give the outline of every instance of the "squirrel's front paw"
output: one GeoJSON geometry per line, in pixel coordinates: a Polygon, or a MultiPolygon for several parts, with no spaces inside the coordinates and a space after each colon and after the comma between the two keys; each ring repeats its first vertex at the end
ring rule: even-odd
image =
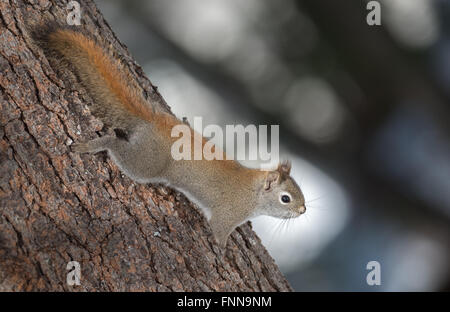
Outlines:
{"type": "Polygon", "coordinates": [[[78,153],[86,153],[90,151],[88,143],[73,143],[71,146],[72,151],[78,153]]]}

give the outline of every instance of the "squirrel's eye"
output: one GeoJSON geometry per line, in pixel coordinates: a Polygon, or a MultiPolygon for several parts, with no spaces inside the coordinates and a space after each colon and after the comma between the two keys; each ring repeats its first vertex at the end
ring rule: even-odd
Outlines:
{"type": "Polygon", "coordinates": [[[282,204],[289,204],[287,203],[291,202],[291,196],[289,194],[285,193],[283,193],[282,195],[281,193],[280,200],[282,204]]]}
{"type": "Polygon", "coordinates": [[[282,201],[285,203],[289,203],[290,201],[290,200],[289,196],[285,195],[282,196],[282,201]]]}

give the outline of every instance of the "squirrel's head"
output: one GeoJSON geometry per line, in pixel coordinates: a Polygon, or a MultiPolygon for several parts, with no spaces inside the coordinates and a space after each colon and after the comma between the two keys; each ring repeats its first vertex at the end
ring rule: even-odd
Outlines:
{"type": "Polygon", "coordinates": [[[290,218],[297,217],[306,212],[304,196],[300,188],[290,175],[291,166],[291,162],[284,162],[278,165],[277,169],[266,172],[263,185],[263,190],[260,192],[261,198],[262,213],[271,216],[281,218],[290,218]]]}

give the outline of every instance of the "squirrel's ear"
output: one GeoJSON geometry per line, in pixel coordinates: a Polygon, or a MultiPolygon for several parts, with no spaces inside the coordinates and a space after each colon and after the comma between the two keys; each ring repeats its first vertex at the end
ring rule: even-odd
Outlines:
{"type": "Polygon", "coordinates": [[[289,161],[284,161],[284,162],[279,164],[277,170],[281,173],[279,174],[284,174],[289,175],[291,170],[291,162],[289,161]]]}
{"type": "Polygon", "coordinates": [[[273,170],[275,171],[270,171],[268,172],[265,180],[264,188],[267,192],[268,191],[272,190],[274,185],[279,183],[279,182],[281,175],[279,171],[277,170],[273,170]]]}

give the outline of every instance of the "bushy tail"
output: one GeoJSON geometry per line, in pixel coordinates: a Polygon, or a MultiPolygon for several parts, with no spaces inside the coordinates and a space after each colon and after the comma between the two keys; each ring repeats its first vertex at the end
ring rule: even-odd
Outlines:
{"type": "Polygon", "coordinates": [[[99,117],[105,124],[118,128],[127,128],[136,123],[131,120],[137,118],[150,121],[155,117],[152,107],[144,98],[140,89],[128,70],[124,68],[120,61],[114,58],[92,39],[80,32],[71,28],[56,26],[49,26],[44,30],[34,31],[33,35],[36,41],[44,50],[48,57],[56,59],[56,64],[63,66],[69,66],[75,73],[93,100],[93,113],[99,117]]]}

